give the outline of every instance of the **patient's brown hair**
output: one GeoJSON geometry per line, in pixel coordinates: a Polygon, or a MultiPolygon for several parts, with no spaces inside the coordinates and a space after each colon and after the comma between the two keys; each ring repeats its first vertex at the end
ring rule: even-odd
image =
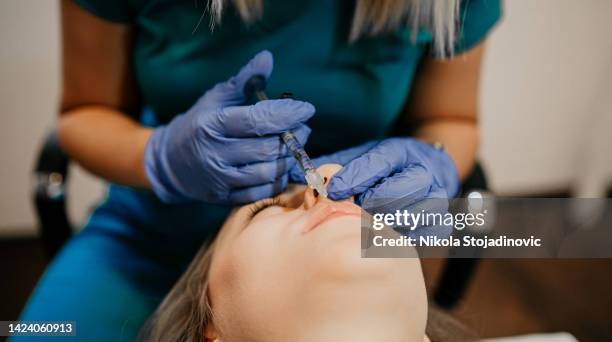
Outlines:
{"type": "MultiPolygon", "coordinates": [[[[214,242],[202,246],[183,275],[167,295],[143,328],[140,337],[143,340],[157,342],[181,341],[186,342],[198,342],[207,341],[204,335],[205,327],[213,321],[213,312],[208,297],[208,275],[214,249],[214,242]]],[[[449,315],[430,305],[428,315],[426,333],[432,342],[461,341],[476,341],[476,336],[472,334],[460,323],[449,315]]]]}

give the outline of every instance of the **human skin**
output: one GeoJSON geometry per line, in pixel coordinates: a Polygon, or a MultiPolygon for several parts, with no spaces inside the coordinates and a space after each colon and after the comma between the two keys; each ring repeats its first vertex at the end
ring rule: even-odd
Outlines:
{"type": "MultiPolygon", "coordinates": [[[[279,204],[268,207],[250,219],[249,214],[258,203],[241,207],[228,218],[215,242],[209,274],[209,295],[214,321],[206,327],[205,337],[214,341],[399,341],[424,341],[427,312],[427,301],[420,263],[417,258],[397,259],[368,259],[360,257],[360,239],[361,209],[349,200],[338,203],[315,195],[310,189],[301,186],[292,188],[278,197],[279,204]]],[[[319,168],[319,172],[329,179],[341,166],[328,164],[319,168]]]]}

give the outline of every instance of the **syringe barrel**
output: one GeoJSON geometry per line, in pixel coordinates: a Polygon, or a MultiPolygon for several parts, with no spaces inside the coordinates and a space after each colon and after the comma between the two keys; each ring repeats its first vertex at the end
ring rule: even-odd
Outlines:
{"type": "MultiPolygon", "coordinates": [[[[291,131],[285,131],[280,134],[282,139],[297,160],[302,171],[306,173],[307,170],[315,170],[314,166],[305,151],[302,145],[291,131]]],[[[265,92],[267,81],[263,75],[255,75],[250,78],[246,82],[243,89],[246,99],[262,101],[269,99],[265,92]]],[[[281,97],[290,96],[288,92],[281,97]]]]}
{"type": "Polygon", "coordinates": [[[291,131],[286,131],[281,133],[281,137],[284,142],[297,160],[300,168],[304,171],[311,169],[315,169],[310,159],[305,152],[304,148],[291,131]]]}

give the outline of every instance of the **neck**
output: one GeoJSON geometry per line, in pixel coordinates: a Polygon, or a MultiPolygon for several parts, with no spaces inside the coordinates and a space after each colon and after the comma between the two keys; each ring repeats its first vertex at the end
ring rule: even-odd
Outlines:
{"type": "Polygon", "coordinates": [[[406,322],[401,322],[391,317],[381,317],[367,316],[355,317],[351,315],[351,319],[336,319],[328,322],[309,331],[306,336],[302,336],[295,341],[340,341],[363,342],[379,341],[400,342],[423,342],[423,333],[418,333],[410,328],[406,322]]]}

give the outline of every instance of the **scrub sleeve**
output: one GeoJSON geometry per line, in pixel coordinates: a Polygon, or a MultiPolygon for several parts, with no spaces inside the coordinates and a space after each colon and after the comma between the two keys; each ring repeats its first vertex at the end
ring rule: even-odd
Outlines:
{"type": "MultiPolygon", "coordinates": [[[[269,84],[270,94],[290,91],[315,105],[317,113],[309,124],[314,130],[306,147],[313,154],[328,153],[355,145],[366,140],[384,138],[399,114],[410,89],[413,74],[420,60],[427,52],[432,35],[419,31],[416,42],[411,40],[412,34],[406,29],[375,38],[364,38],[351,45],[346,43],[354,2],[346,0],[265,1],[263,19],[248,27],[229,9],[218,27],[211,33],[208,29],[208,17],[203,18],[200,29],[194,33],[194,25],[201,17],[205,2],[158,0],[74,0],[86,11],[106,21],[131,25],[135,30],[133,65],[145,106],[139,119],[145,125],[153,126],[167,122],[178,113],[184,112],[207,89],[230,76],[255,53],[263,49],[270,49],[275,55],[275,69],[269,84]]],[[[64,320],[76,322],[76,338],[61,337],[48,339],[90,341],[133,341],[142,325],[186,267],[202,243],[213,236],[231,208],[201,203],[164,204],[150,192],[110,184],[105,200],[93,212],[84,228],[70,240],[49,266],[38,284],[21,316],[21,320],[64,320]]],[[[463,1],[461,8],[461,32],[457,47],[458,53],[468,49],[483,39],[501,16],[500,2],[496,0],[463,1]]],[[[18,337],[10,340],[26,340],[39,338],[18,337]]]]}

